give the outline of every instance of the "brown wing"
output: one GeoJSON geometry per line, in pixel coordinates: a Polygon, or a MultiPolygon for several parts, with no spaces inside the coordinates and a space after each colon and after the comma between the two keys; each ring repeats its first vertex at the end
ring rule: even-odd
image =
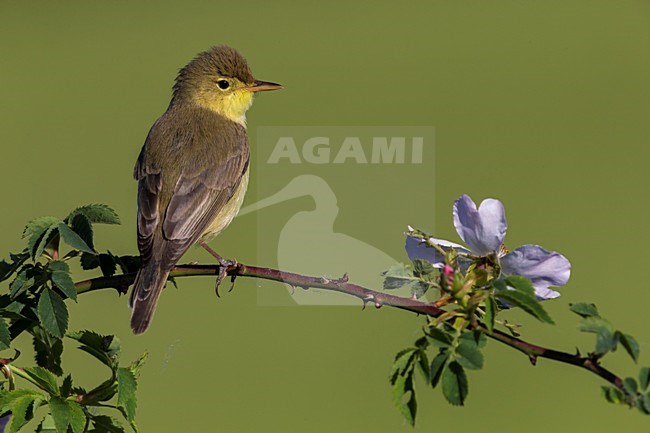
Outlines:
{"type": "MultiPolygon", "coordinates": [[[[180,135],[175,125],[168,125],[164,116],[155,124],[146,141],[133,173],[138,181],[138,246],[141,254],[143,266],[153,260],[163,271],[169,271],[192,244],[196,242],[224,206],[233,196],[249,164],[249,150],[244,128],[220,118],[196,115],[191,120],[200,124],[187,126],[180,135]],[[175,162],[162,168],[159,162],[163,157],[175,162]]],[[[145,301],[152,289],[143,284],[132,296],[145,301]]]]}

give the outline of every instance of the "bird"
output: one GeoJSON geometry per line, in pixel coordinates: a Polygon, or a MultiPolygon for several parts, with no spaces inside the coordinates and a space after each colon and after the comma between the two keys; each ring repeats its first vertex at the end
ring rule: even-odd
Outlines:
{"type": "Polygon", "coordinates": [[[220,272],[216,285],[224,277],[226,266],[235,263],[224,259],[205,244],[228,226],[241,207],[248,184],[250,153],[246,129],[246,114],[257,92],[275,90],[283,87],[279,84],[255,79],[245,58],[231,46],[219,45],[200,53],[179,71],[173,86],[171,100],[167,109],[154,123],[147,136],[134,168],[134,178],[138,181],[137,242],[141,260],[141,266],[135,278],[129,302],[132,311],[130,325],[135,335],[144,333],[150,325],[160,296],[169,274],[184,253],[194,244],[200,244],[220,261],[220,272]]]}

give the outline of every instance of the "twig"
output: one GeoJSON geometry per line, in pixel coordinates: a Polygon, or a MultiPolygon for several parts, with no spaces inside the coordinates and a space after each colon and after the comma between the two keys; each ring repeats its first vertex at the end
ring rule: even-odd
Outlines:
{"type": "MultiPolygon", "coordinates": [[[[420,314],[437,317],[446,312],[432,303],[425,302],[410,298],[405,298],[371,290],[347,281],[347,275],[333,280],[322,277],[312,277],[273,269],[238,264],[227,271],[227,275],[234,277],[246,277],[270,280],[285,283],[293,287],[316,288],[344,293],[358,298],[365,304],[370,302],[378,308],[384,305],[420,314]]],[[[538,358],[544,358],[583,368],[600,377],[625,392],[622,379],[599,364],[597,358],[559,351],[532,344],[496,329],[491,332],[481,323],[475,323],[474,328],[491,338],[516,349],[527,355],[534,366],[538,358]]],[[[124,294],[135,279],[135,273],[131,273],[107,277],[100,277],[75,283],[78,293],[84,293],[107,288],[114,288],[124,294]]],[[[170,273],[170,277],[201,276],[215,276],[219,274],[220,265],[197,265],[188,264],[176,266],[170,273]]]]}

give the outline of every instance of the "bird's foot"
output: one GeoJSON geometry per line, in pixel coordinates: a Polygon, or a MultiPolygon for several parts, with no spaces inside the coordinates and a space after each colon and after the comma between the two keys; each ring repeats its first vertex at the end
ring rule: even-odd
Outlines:
{"type": "MultiPolygon", "coordinates": [[[[230,271],[237,269],[240,265],[237,260],[225,259],[210,247],[203,241],[200,241],[199,244],[218,261],[219,265],[219,269],[215,285],[215,292],[218,298],[220,296],[219,291],[219,287],[221,283],[230,271]]],[[[236,276],[232,274],[231,279],[231,285],[229,291],[233,291],[236,276]]]]}
{"type": "MultiPolygon", "coordinates": [[[[240,264],[235,260],[221,258],[218,259],[219,263],[219,270],[215,286],[215,290],[217,297],[220,297],[219,292],[219,287],[221,283],[230,271],[239,268],[240,264]]],[[[230,284],[229,292],[233,290],[236,277],[237,276],[233,275],[231,277],[231,286],[230,284]]]]}

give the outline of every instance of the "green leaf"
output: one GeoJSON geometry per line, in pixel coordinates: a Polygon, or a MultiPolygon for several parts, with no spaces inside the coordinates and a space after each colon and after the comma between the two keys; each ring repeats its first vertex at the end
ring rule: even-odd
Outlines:
{"type": "Polygon", "coordinates": [[[505,278],[505,283],[509,286],[520,292],[525,293],[532,297],[535,297],[535,291],[531,281],[527,278],[522,276],[512,275],[505,278]]]}
{"type": "Polygon", "coordinates": [[[458,362],[452,361],[444,371],[442,375],[442,388],[443,394],[449,403],[453,405],[464,405],[464,403],[468,393],[468,381],[463,368],[458,362]]]}
{"type": "Polygon", "coordinates": [[[86,421],[86,417],[80,405],[73,401],[67,400],[61,397],[55,396],[50,399],[50,410],[56,429],[57,433],[68,433],[68,427],[72,428],[73,433],[83,433],[86,421]]]}
{"type": "Polygon", "coordinates": [[[584,318],[591,317],[600,317],[596,305],[592,303],[575,303],[570,305],[570,310],[584,318]]]}
{"type": "Polygon", "coordinates": [[[68,406],[69,412],[70,427],[72,428],[73,433],[83,433],[86,422],[86,416],[83,410],[81,405],[76,402],[69,400],[65,400],[68,406]]]}
{"type": "Polygon", "coordinates": [[[468,342],[462,342],[457,346],[456,351],[457,356],[456,359],[459,364],[468,369],[472,369],[477,370],[482,368],[484,363],[484,359],[483,355],[476,345],[468,342]]]}
{"type": "Polygon", "coordinates": [[[649,414],[650,414],[650,393],[644,395],[642,396],[644,397],[640,398],[641,402],[642,405],[645,410],[644,409],[644,413],[649,414]]]}
{"type": "Polygon", "coordinates": [[[50,407],[50,412],[52,416],[56,429],[57,433],[67,433],[69,424],[70,423],[68,407],[66,403],[66,400],[60,397],[55,396],[50,399],[49,405],[50,407]]]}
{"type": "Polygon", "coordinates": [[[68,223],[75,215],[79,214],[83,215],[92,223],[115,224],[120,224],[120,220],[116,212],[108,206],[103,204],[92,204],[80,207],[71,212],[66,219],[68,223]]]}
{"type": "Polygon", "coordinates": [[[596,333],[596,347],[594,352],[597,354],[602,355],[608,352],[615,350],[618,343],[618,337],[612,325],[606,320],[599,317],[591,316],[593,317],[588,317],[582,320],[578,327],[579,330],[583,332],[596,333]]]}
{"type": "Polygon", "coordinates": [[[41,422],[37,428],[36,433],[55,433],[57,432],[55,424],[51,414],[47,414],[43,420],[41,422]]]}
{"type": "Polygon", "coordinates": [[[437,347],[448,347],[452,345],[454,341],[454,337],[450,334],[444,330],[436,327],[430,327],[426,332],[432,343],[434,345],[437,347]]]}
{"type": "Polygon", "coordinates": [[[39,319],[45,329],[54,337],[62,338],[65,334],[68,324],[68,312],[64,302],[60,296],[55,291],[45,289],[41,294],[38,303],[37,311],[39,319]]]}
{"type": "Polygon", "coordinates": [[[430,275],[434,273],[435,269],[433,265],[428,261],[420,259],[413,260],[414,270],[414,275],[418,277],[425,277],[430,275]]]}
{"type": "Polygon", "coordinates": [[[426,350],[419,348],[417,357],[419,369],[422,374],[427,382],[431,381],[430,380],[430,366],[426,350]]]}
{"type": "Polygon", "coordinates": [[[609,386],[601,386],[601,393],[606,400],[611,403],[616,404],[624,404],[624,396],[621,390],[617,388],[609,386]]]}
{"type": "Polygon", "coordinates": [[[628,392],[629,395],[636,395],[638,391],[638,387],[637,383],[635,379],[630,377],[628,377],[623,380],[623,385],[624,389],[628,392]]]}
{"type": "Polygon", "coordinates": [[[485,334],[479,331],[465,331],[460,337],[460,342],[470,342],[475,345],[479,350],[485,347],[487,343],[487,338],[485,334]]]}
{"type": "Polygon", "coordinates": [[[536,298],[524,292],[513,290],[505,290],[503,291],[497,291],[495,294],[496,297],[505,302],[516,306],[528,313],[542,322],[554,324],[554,322],[536,298]]]}
{"type": "Polygon", "coordinates": [[[90,221],[85,215],[81,214],[75,214],[68,222],[73,231],[92,249],[94,249],[93,234],[93,230],[92,225],[90,221]]]}
{"type": "Polygon", "coordinates": [[[51,271],[51,278],[53,283],[68,297],[76,301],[77,299],[77,291],[70,274],[70,270],[68,264],[59,260],[53,260],[48,265],[48,267],[51,271]]]}
{"type": "Polygon", "coordinates": [[[30,256],[29,252],[23,251],[22,253],[16,254],[10,254],[10,262],[4,260],[0,261],[0,282],[5,280],[9,278],[13,273],[17,271],[30,256]]]}
{"type": "Polygon", "coordinates": [[[114,419],[108,416],[102,415],[97,415],[92,417],[93,428],[89,433],[124,433],[125,431],[123,427],[114,419]]]}
{"type": "Polygon", "coordinates": [[[0,350],[4,350],[10,348],[11,344],[11,336],[9,330],[8,324],[4,319],[0,319],[0,350]]]}
{"type": "Polygon", "coordinates": [[[640,371],[639,376],[639,385],[641,390],[645,391],[648,387],[650,384],[650,368],[646,367],[642,367],[640,371]]]}
{"type": "Polygon", "coordinates": [[[117,405],[124,410],[125,418],[130,422],[134,422],[137,405],[136,395],[137,385],[135,376],[131,370],[127,368],[117,368],[117,380],[118,386],[117,405]]]}
{"type": "Polygon", "coordinates": [[[393,402],[398,409],[410,424],[414,426],[417,407],[415,392],[413,385],[413,372],[412,363],[410,366],[403,374],[398,375],[392,385],[393,402]]]}
{"type": "Polygon", "coordinates": [[[74,249],[84,252],[95,254],[95,252],[92,248],[88,246],[84,240],[67,225],[61,221],[58,226],[59,232],[64,242],[74,249]]]}
{"type": "Polygon", "coordinates": [[[25,291],[34,286],[35,282],[34,274],[36,268],[31,265],[25,265],[21,270],[16,277],[11,283],[9,287],[10,289],[10,297],[15,298],[25,291]]]}
{"type": "Polygon", "coordinates": [[[68,337],[81,343],[80,349],[85,351],[96,358],[104,364],[112,369],[116,368],[119,361],[120,351],[120,342],[118,338],[112,335],[101,335],[91,331],[84,330],[67,335],[68,337]]]}
{"type": "Polygon", "coordinates": [[[443,350],[432,360],[430,370],[431,385],[433,389],[436,387],[445,369],[447,361],[450,355],[447,350],[443,350]]]}
{"type": "Polygon", "coordinates": [[[82,253],[80,258],[80,262],[83,270],[91,270],[96,268],[100,265],[99,261],[99,257],[95,254],[87,253],[82,253]]]}
{"type": "Polygon", "coordinates": [[[630,356],[634,360],[635,364],[638,360],[640,350],[639,345],[635,338],[628,334],[624,334],[617,330],[617,336],[619,340],[630,356]]]}
{"type": "MultiPolygon", "coordinates": [[[[413,282],[413,275],[404,276],[400,276],[390,275],[384,273],[385,277],[383,284],[383,290],[393,290],[398,289],[413,282]]],[[[385,272],[390,272],[392,268],[385,272]]],[[[393,266],[398,266],[397,264],[393,266]]],[[[402,266],[404,265],[398,264],[402,266]]]]}
{"type": "Polygon", "coordinates": [[[33,418],[34,412],[40,405],[45,400],[45,396],[40,392],[28,389],[20,389],[12,391],[4,392],[0,395],[0,412],[11,411],[12,415],[5,431],[13,433],[17,431],[33,418]]]}
{"type": "Polygon", "coordinates": [[[104,276],[111,276],[115,274],[117,265],[115,257],[110,254],[103,253],[99,255],[99,264],[102,272],[104,276]]]}
{"type": "Polygon", "coordinates": [[[63,343],[60,338],[54,337],[44,330],[42,326],[36,326],[32,328],[31,333],[33,337],[33,344],[35,352],[35,359],[38,366],[45,368],[57,375],[63,374],[61,366],[61,357],[63,350],[63,343]]]}
{"type": "Polygon", "coordinates": [[[490,297],[486,299],[485,306],[485,312],[484,321],[489,333],[492,333],[494,328],[496,318],[498,310],[497,304],[494,298],[490,297]]]}
{"type": "MultiPolygon", "coordinates": [[[[28,238],[28,250],[34,260],[42,253],[43,249],[41,248],[39,254],[36,254],[40,247],[39,245],[47,233],[48,238],[52,232],[58,225],[62,221],[58,218],[49,216],[45,217],[41,217],[28,222],[23,232],[23,238],[28,238]]],[[[45,242],[42,247],[45,248],[45,242]]]]}
{"type": "Polygon", "coordinates": [[[73,386],[73,382],[71,374],[68,374],[64,379],[62,384],[60,388],[60,393],[62,397],[67,397],[71,395],[73,386]]]}
{"type": "Polygon", "coordinates": [[[56,378],[53,373],[42,367],[37,366],[35,367],[28,367],[24,368],[24,372],[35,382],[43,389],[47,392],[52,395],[60,395],[60,390],[56,378]]]}

